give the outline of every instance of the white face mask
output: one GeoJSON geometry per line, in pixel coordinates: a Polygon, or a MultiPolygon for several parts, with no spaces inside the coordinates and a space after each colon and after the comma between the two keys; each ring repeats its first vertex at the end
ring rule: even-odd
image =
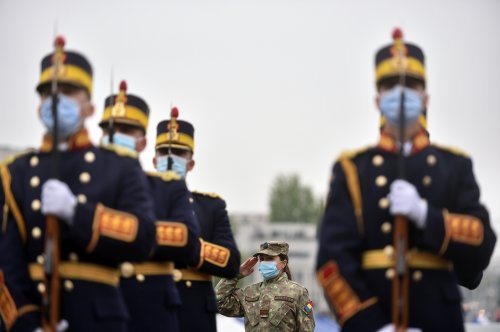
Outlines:
{"type": "Polygon", "coordinates": [[[168,169],[168,162],[169,156],[172,160],[172,167],[171,171],[173,171],[182,178],[186,178],[188,160],[184,158],[172,154],[168,155],[157,157],[156,168],[158,172],[166,172],[168,169]]]}
{"type": "Polygon", "coordinates": [[[380,99],[379,106],[382,114],[393,126],[399,126],[399,122],[401,102],[401,96],[404,92],[404,105],[405,125],[408,126],[418,119],[419,115],[424,111],[423,99],[421,94],[416,90],[398,85],[393,88],[383,93],[380,99]]]}

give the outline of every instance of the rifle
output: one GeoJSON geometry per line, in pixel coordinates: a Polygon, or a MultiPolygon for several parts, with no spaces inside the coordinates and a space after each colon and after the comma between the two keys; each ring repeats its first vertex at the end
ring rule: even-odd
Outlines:
{"type": "MultiPolygon", "coordinates": [[[[45,252],[44,277],[44,291],[42,295],[42,323],[44,331],[49,332],[55,332],[59,321],[60,309],[60,274],[59,270],[60,258],[60,227],[58,219],[52,215],[48,215],[46,219],[45,252]]],[[[59,171],[60,157],[58,147],[59,141],[57,104],[58,106],[58,89],[57,80],[64,57],[63,48],[65,44],[65,40],[61,35],[55,38],[54,46],[55,48],[53,58],[53,74],[51,86],[53,125],[52,135],[53,143],[51,154],[51,177],[57,179],[59,176],[59,171]]]]}
{"type": "Polygon", "coordinates": [[[168,152],[168,158],[167,171],[171,171],[173,166],[173,159],[171,156],[171,147],[173,139],[177,132],[177,118],[179,114],[178,108],[174,106],[175,107],[171,107],[170,121],[167,126],[168,131],[169,135],[168,152]]]}
{"type": "MultiPolygon", "coordinates": [[[[404,332],[408,326],[409,318],[408,298],[409,300],[409,271],[406,259],[408,251],[408,221],[403,215],[395,215],[395,226],[393,239],[396,258],[395,275],[392,285],[392,321],[395,326],[397,332],[404,332]]],[[[404,68],[405,64],[405,47],[402,40],[402,31],[397,27],[393,32],[394,46],[398,63],[399,73],[399,85],[402,86],[399,114],[399,140],[398,163],[398,179],[406,179],[406,173],[404,152],[405,130],[406,123],[405,118],[404,100],[405,74],[404,68]]]]}

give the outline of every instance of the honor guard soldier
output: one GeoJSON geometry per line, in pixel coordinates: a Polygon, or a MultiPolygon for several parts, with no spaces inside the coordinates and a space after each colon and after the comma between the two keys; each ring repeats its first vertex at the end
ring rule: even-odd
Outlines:
{"type": "Polygon", "coordinates": [[[40,326],[46,331],[60,331],[65,324],[72,331],[125,331],[128,314],[118,287],[119,277],[118,264],[127,260],[140,261],[146,259],[153,249],[155,236],[153,204],[148,191],[146,179],[137,159],[120,150],[98,148],[92,145],[85,127],[85,120],[93,114],[94,108],[91,102],[92,84],[92,66],[82,54],[63,50],[64,39],[58,37],[55,52],[44,57],[41,64],[41,75],[37,90],[41,99],[38,114],[47,131],[39,148],[8,159],[0,165],[1,178],[0,203],[4,208],[0,238],[0,267],[4,282],[0,286],[0,308],[2,318],[9,331],[33,331],[40,326]]]}
{"type": "MultiPolygon", "coordinates": [[[[193,192],[194,208],[201,230],[199,260],[193,267],[181,266],[177,286],[182,299],[182,306],[180,312],[181,331],[188,332],[204,331],[202,332],[216,331],[216,316],[217,308],[212,283],[212,276],[232,278],[237,275],[240,262],[240,255],[233,236],[226,208],[226,202],[216,194],[210,193],[193,192]]],[[[181,120],[176,120],[177,128],[174,132],[166,129],[171,120],[159,122],[157,130],[156,153],[155,165],[158,171],[164,171],[169,165],[168,150],[171,149],[172,168],[181,178],[185,178],[188,172],[194,168],[195,162],[193,158],[194,150],[194,128],[191,123],[181,120]]]]}
{"type": "Polygon", "coordinates": [[[241,265],[238,277],[231,279],[221,279],[216,288],[216,294],[219,313],[231,317],[245,317],[245,331],[254,332],[274,331],[287,332],[298,331],[305,332],[315,330],[315,322],[313,312],[313,304],[309,297],[307,289],[299,284],[292,281],[291,273],[288,264],[288,253],[289,245],[284,242],[269,241],[262,244],[259,251],[241,265]],[[254,267],[260,260],[259,270],[264,280],[241,289],[236,287],[239,280],[249,275],[254,271],[254,267]]]}
{"type": "Polygon", "coordinates": [[[407,330],[436,331],[464,331],[459,284],[472,290],[479,285],[483,271],[488,265],[497,238],[491,227],[488,212],[480,202],[479,188],[474,175],[471,158],[459,150],[430,143],[426,129],[427,93],[423,51],[415,45],[403,42],[401,30],[397,29],[393,33],[394,43],[378,50],[375,60],[377,99],[383,122],[378,144],[362,149],[342,154],[334,165],[326,208],[319,231],[320,243],[317,260],[317,277],[328,301],[344,331],[403,331],[407,330]]]}
{"type": "MultiPolygon", "coordinates": [[[[172,171],[146,172],[151,193],[154,199],[156,222],[156,248],[150,260],[144,263],[127,262],[120,264],[121,277],[120,286],[129,311],[128,331],[179,331],[178,310],[181,304],[180,296],[173,279],[174,264],[195,265],[198,261],[200,246],[199,238],[200,232],[190,199],[191,195],[184,181],[172,171]]],[[[105,102],[105,109],[100,125],[103,130],[102,144],[128,150],[132,153],[138,154],[146,148],[146,135],[149,117],[149,107],[143,99],[135,95],[127,93],[127,84],[122,80],[118,95],[110,95],[105,102]]]]}

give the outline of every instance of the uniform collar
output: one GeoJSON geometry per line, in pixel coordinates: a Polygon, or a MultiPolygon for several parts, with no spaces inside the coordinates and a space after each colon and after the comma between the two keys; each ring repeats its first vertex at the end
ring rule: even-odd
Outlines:
{"type": "MultiPolygon", "coordinates": [[[[411,142],[411,150],[410,154],[415,154],[419,152],[431,144],[430,143],[427,133],[425,131],[421,130],[414,136],[411,142]]],[[[382,150],[393,153],[398,153],[398,142],[391,136],[385,133],[381,133],[379,141],[377,147],[382,150]]]]}
{"type": "MultiPolygon", "coordinates": [[[[60,144],[60,150],[64,150],[73,151],[80,150],[88,148],[93,145],[90,139],[87,130],[83,128],[72,136],[70,138],[67,142],[60,144]]],[[[47,134],[43,135],[42,143],[40,148],[40,152],[51,152],[53,145],[53,140],[51,135],[47,134]]]]}

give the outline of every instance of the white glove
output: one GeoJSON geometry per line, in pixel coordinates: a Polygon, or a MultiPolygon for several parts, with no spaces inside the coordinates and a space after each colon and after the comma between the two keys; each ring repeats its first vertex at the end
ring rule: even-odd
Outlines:
{"type": "Polygon", "coordinates": [[[66,183],[60,181],[55,179],[50,179],[42,185],[41,204],[42,202],[41,209],[42,213],[46,215],[54,215],[64,220],[67,224],[72,225],[75,212],[75,208],[77,204],[77,200],[66,183]]]}
{"type": "MultiPolygon", "coordinates": [[[[56,332],[63,332],[67,331],[69,327],[69,323],[64,319],[60,321],[59,321],[56,327],[56,332]]],[[[36,329],[32,332],[43,332],[43,329],[40,327],[36,329]]]]}
{"type": "MultiPolygon", "coordinates": [[[[395,332],[396,330],[394,324],[387,324],[380,329],[376,332],[395,332]]],[[[419,328],[411,328],[411,327],[406,329],[406,332],[421,332],[423,331],[419,328]]]]}
{"type": "Polygon", "coordinates": [[[388,197],[390,201],[390,213],[393,215],[402,215],[408,217],[417,227],[421,229],[425,228],[428,207],[427,202],[420,197],[414,185],[404,180],[395,180],[390,187],[390,192],[388,197]]]}

